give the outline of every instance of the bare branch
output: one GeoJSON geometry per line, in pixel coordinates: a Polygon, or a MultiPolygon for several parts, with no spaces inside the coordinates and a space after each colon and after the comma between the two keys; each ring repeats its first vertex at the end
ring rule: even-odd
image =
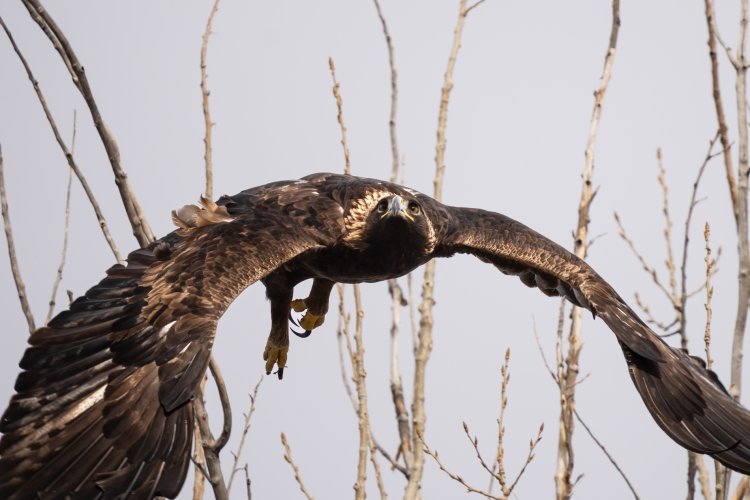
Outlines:
{"type": "Polygon", "coordinates": [[[332,91],[336,101],[337,109],[337,118],[340,128],[342,137],[341,142],[345,159],[345,165],[344,174],[351,174],[351,167],[349,150],[347,143],[346,132],[347,130],[344,123],[343,114],[343,104],[339,89],[340,85],[336,78],[334,60],[329,56],[329,67],[333,82],[332,91]]]}
{"type": "Polygon", "coordinates": [[[705,464],[703,459],[703,455],[694,453],[695,458],[694,462],[697,470],[697,475],[701,488],[701,492],[705,499],[706,500],[712,500],[711,486],[710,481],[708,475],[708,471],[705,464]]]}
{"type": "Polygon", "coordinates": [[[396,126],[398,95],[397,78],[397,72],[395,62],[394,49],[391,36],[384,16],[381,7],[379,0],[374,0],[374,2],[382,27],[387,46],[391,79],[391,103],[389,123],[389,128],[392,157],[392,167],[390,179],[391,182],[398,182],[399,162],[400,157],[398,147],[396,126]]]}
{"type": "MultiPolygon", "coordinates": [[[[68,169],[68,178],[66,188],[66,197],[64,213],[63,240],[60,259],[53,283],[45,325],[52,319],[56,303],[56,298],[63,275],[67,252],[69,231],[72,180],[73,176],[73,169],[68,169]]],[[[77,129],[76,122],[77,115],[74,109],[73,116],[73,127],[71,143],[71,156],[74,156],[77,129]]]]}
{"type": "Polygon", "coordinates": [[[447,474],[450,478],[464,486],[468,492],[476,493],[486,498],[494,500],[505,500],[505,497],[500,497],[492,495],[470,485],[461,477],[453,473],[445,467],[441,461],[440,461],[438,452],[431,449],[424,442],[420,434],[418,432],[417,437],[421,442],[423,446],[423,451],[432,457],[443,472],[447,474]]]}
{"type": "Polygon", "coordinates": [[[504,362],[501,368],[501,403],[499,415],[497,420],[498,428],[498,443],[496,457],[496,463],[498,472],[496,476],[500,485],[502,493],[506,496],[510,495],[506,484],[506,475],[504,463],[504,446],[503,441],[505,429],[504,426],[504,418],[508,400],[507,394],[507,390],[510,377],[509,370],[510,349],[506,349],[504,362]]]}
{"type": "Polygon", "coordinates": [[[336,286],[339,297],[339,318],[337,330],[337,341],[338,345],[340,369],[342,381],[355,413],[357,412],[357,405],[353,390],[351,387],[346,371],[345,358],[344,360],[342,339],[346,339],[346,345],[349,359],[353,359],[353,352],[349,332],[349,317],[345,310],[344,295],[344,286],[338,282],[336,286]]]}
{"type": "MultiPolygon", "coordinates": [[[[217,451],[209,445],[214,442],[208,422],[208,417],[203,400],[203,398],[198,397],[193,399],[195,414],[197,420],[200,428],[200,434],[203,441],[203,447],[206,469],[201,468],[202,472],[211,485],[216,499],[219,500],[228,500],[228,494],[224,480],[217,451]]],[[[197,461],[193,463],[199,465],[197,461]]]]}
{"type": "Polygon", "coordinates": [[[366,373],[364,367],[364,349],[362,337],[362,322],[364,315],[361,299],[360,288],[356,283],[353,287],[355,301],[356,319],[354,336],[356,348],[352,357],[352,368],[357,394],[358,425],[360,437],[358,466],[357,473],[357,480],[354,487],[355,491],[355,497],[359,500],[365,500],[366,464],[368,445],[370,438],[366,388],[365,381],[366,373]]]}
{"type": "Polygon", "coordinates": [[[218,363],[212,354],[209,358],[209,368],[215,382],[222,408],[223,420],[222,432],[217,440],[209,439],[206,441],[206,445],[211,447],[214,452],[218,455],[228,441],[231,433],[232,423],[232,414],[230,400],[224,379],[219,367],[218,363]]]}
{"type": "MultiPolygon", "coordinates": [[[[418,339],[415,355],[414,386],[412,405],[413,435],[414,440],[424,433],[426,416],[424,407],[426,366],[432,347],[432,335],[433,319],[432,315],[435,273],[435,261],[431,260],[425,265],[420,312],[418,339]]],[[[436,150],[436,165],[433,196],[436,200],[441,201],[445,162],[446,134],[447,116],[450,94],[453,87],[453,73],[461,41],[464,24],[469,12],[467,8],[467,0],[460,0],[459,13],[455,28],[452,46],[449,56],[442,89],[438,119],[436,150]]],[[[405,492],[405,500],[413,500],[418,497],[424,466],[424,455],[418,442],[414,441],[412,448],[415,454],[405,492]]]]}
{"type": "Polygon", "coordinates": [[[406,305],[406,301],[403,296],[403,292],[397,281],[393,279],[388,281],[388,287],[391,298],[391,310],[392,314],[390,351],[391,368],[390,375],[391,381],[390,385],[392,398],[394,405],[400,442],[399,451],[408,470],[413,464],[412,439],[409,421],[409,414],[405,402],[402,380],[398,367],[398,342],[400,322],[400,308],[406,305]]]}
{"type": "Polygon", "coordinates": [[[4,167],[1,146],[0,149],[0,207],[2,211],[2,215],[12,273],[23,313],[27,321],[30,334],[35,330],[35,323],[29,303],[23,280],[20,271],[16,254],[7,200],[7,195],[5,190],[4,171],[4,167]]]}
{"type": "Polygon", "coordinates": [[[249,475],[248,469],[248,465],[247,462],[243,468],[246,482],[246,488],[247,500],[252,500],[251,485],[251,481],[249,475]]]}
{"type": "Polygon", "coordinates": [[[687,350],[686,302],[688,298],[687,285],[687,259],[689,243],[690,226],[694,209],[698,202],[697,195],[698,188],[704,172],[710,160],[716,156],[713,152],[714,147],[719,138],[719,132],[718,132],[709,143],[708,151],[699,169],[696,179],[693,184],[692,192],[685,223],[681,270],[681,292],[678,300],[674,302],[679,304],[678,314],[680,318],[680,329],[683,342],[682,348],[687,350]]]}
{"type": "Polygon", "coordinates": [[[53,134],[65,157],[69,166],[73,171],[81,184],[92,206],[105,239],[118,262],[122,263],[124,260],[119,251],[109,231],[108,226],[97,201],[87,181],[64,142],[60,134],[56,124],[52,116],[38,82],[34,76],[28,64],[7,27],[0,17],[0,22],[26,72],[27,76],[32,84],[47,119],[51,127],[53,134]]]}
{"type": "Polygon", "coordinates": [[[672,230],[673,224],[669,208],[669,191],[666,179],[666,172],[663,163],[662,149],[658,147],[657,152],[657,161],[659,173],[658,177],[658,181],[662,191],[663,204],[662,211],[665,221],[664,238],[665,236],[667,257],[666,263],[668,272],[671,295],[677,296],[676,277],[676,268],[674,258],[674,253],[672,247],[672,230]]]}
{"type": "MultiPolygon", "coordinates": [[[[557,468],[555,475],[556,492],[557,498],[569,498],[572,492],[573,485],[571,481],[574,465],[574,457],[572,441],[574,429],[573,413],[575,406],[575,388],[579,370],[579,360],[581,348],[581,308],[573,307],[571,311],[571,321],[568,339],[568,350],[565,359],[565,370],[558,370],[558,382],[560,386],[561,409],[558,441],[557,468]]],[[[582,175],[583,182],[578,211],[578,220],[574,243],[574,253],[581,259],[586,259],[588,244],[588,227],[590,220],[590,206],[596,193],[593,187],[594,152],[603,103],[612,73],[620,24],[619,0],[612,0],[612,21],[608,48],[605,56],[602,76],[595,94],[595,98],[585,153],[585,163],[582,175]]]]}
{"type": "Polygon", "coordinates": [[[293,470],[295,479],[300,489],[305,496],[309,500],[313,500],[313,498],[306,489],[304,484],[301,478],[300,472],[298,468],[295,464],[293,460],[291,450],[288,444],[285,434],[282,431],[281,436],[281,440],[285,451],[284,455],[284,459],[289,463],[293,470]]]}
{"type": "Polygon", "coordinates": [[[712,370],[713,359],[710,350],[712,309],[711,304],[713,293],[713,288],[711,285],[711,278],[713,261],[711,257],[710,234],[710,227],[708,222],[706,222],[704,228],[705,249],[706,253],[705,259],[706,267],[706,282],[705,286],[706,292],[706,304],[705,302],[706,317],[704,338],[707,369],[712,370]]]}
{"type": "Polygon", "coordinates": [[[632,252],[639,261],[642,267],[651,277],[654,283],[663,293],[672,304],[673,302],[673,297],[665,286],[661,281],[655,268],[649,264],[636,248],[635,244],[628,235],[622,223],[618,213],[614,212],[614,218],[618,226],[618,234],[628,245],[632,252]]]}
{"type": "Polygon", "coordinates": [[[737,186],[734,174],[734,169],[731,151],[731,147],[720,88],[718,60],[716,47],[717,33],[714,16],[713,0],[704,0],[706,17],[708,30],[708,43],[711,68],[712,86],[712,92],[718,123],[726,175],[735,222],[738,225],[739,212],[738,214],[737,186]]]}
{"type": "Polygon", "coordinates": [[[115,182],[118,188],[135,237],[142,247],[147,246],[154,238],[152,231],[132,190],[126,174],[121,165],[119,149],[115,139],[100,113],[87,79],[84,69],[63,32],[38,0],[22,0],[34,21],[40,26],[62,58],[76,86],[86,102],[111,164],[115,178],[115,182]]]}
{"type": "MultiPolygon", "coordinates": [[[[246,437],[250,428],[251,418],[255,410],[258,393],[259,388],[263,380],[262,376],[259,381],[255,386],[252,394],[248,395],[251,403],[247,413],[244,414],[244,418],[243,429],[237,449],[233,454],[234,459],[232,469],[227,487],[227,492],[230,492],[235,475],[239,469],[238,464],[245,442],[246,437]]],[[[246,477],[247,475],[247,466],[246,464],[245,469],[246,477]]]]}
{"type": "MultiPolygon", "coordinates": [[[[391,392],[395,410],[400,441],[399,454],[403,457],[407,470],[413,466],[412,438],[409,423],[409,416],[404,399],[403,386],[398,366],[398,344],[400,321],[400,308],[407,304],[400,286],[397,280],[391,278],[388,282],[388,288],[391,299],[392,322],[390,331],[391,335],[391,392]]],[[[398,146],[396,125],[398,96],[397,73],[392,38],[385,19],[379,0],[374,0],[375,7],[382,27],[387,47],[391,79],[391,102],[389,122],[389,129],[392,158],[392,164],[390,182],[398,182],[400,161],[398,146]]]]}
{"type": "Polygon", "coordinates": [[[218,8],[220,0],[215,0],[207,21],[202,40],[200,55],[202,106],[203,111],[205,128],[204,145],[205,148],[204,157],[206,180],[205,191],[205,196],[209,198],[213,198],[213,175],[212,152],[212,131],[213,123],[211,119],[209,105],[209,98],[210,92],[207,87],[207,51],[208,41],[211,31],[213,20],[218,8]]]}
{"type": "Polygon", "coordinates": [[[536,437],[529,442],[529,451],[522,467],[511,484],[508,488],[508,496],[514,490],[518,482],[525,472],[528,466],[534,458],[534,451],[539,442],[541,441],[544,428],[544,423],[541,423],[537,433],[536,437]]]}
{"type": "Polygon", "coordinates": [[[612,456],[603,445],[596,437],[586,423],[582,419],[577,410],[574,410],[574,414],[579,423],[581,424],[594,442],[602,451],[621,476],[626,483],[628,487],[633,494],[635,499],[638,500],[639,497],[632,484],[628,478],[612,456]]]}
{"type": "Polygon", "coordinates": [[[739,139],[738,192],[738,246],[739,252],[738,289],[738,306],[732,346],[731,380],[729,388],[729,393],[738,400],[741,392],[741,380],[744,336],[747,322],[748,308],[750,301],[750,249],[748,243],[748,209],[747,205],[748,187],[748,125],[746,79],[747,75],[747,62],[745,56],[745,46],[748,21],[748,0],[741,0],[740,42],[737,50],[736,81],[738,132],[739,139]]]}

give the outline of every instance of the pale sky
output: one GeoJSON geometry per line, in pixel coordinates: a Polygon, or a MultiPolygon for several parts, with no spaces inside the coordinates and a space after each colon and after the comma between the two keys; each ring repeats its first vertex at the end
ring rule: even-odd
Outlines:
{"type": "MultiPolygon", "coordinates": [[[[611,8],[609,1],[537,2],[488,0],[467,19],[450,103],[444,200],[447,204],[480,207],[514,217],[570,249],[572,245],[591,110],[609,36],[611,8]]],[[[246,2],[224,0],[215,20],[207,60],[214,132],[215,194],[232,194],[249,187],[319,171],[343,171],[343,158],[327,60],[334,57],[340,82],[354,174],[387,179],[391,163],[388,127],[390,88],[386,45],[372,1],[246,2]]],[[[660,319],[672,320],[671,308],[618,236],[612,214],[616,209],[648,262],[664,272],[665,248],[655,152],[661,146],[669,182],[676,252],[681,250],[691,186],[717,127],[712,100],[703,2],[623,2],[618,50],[597,140],[594,181],[599,190],[592,208],[590,263],[633,305],[637,291],[660,319]]],[[[559,407],[556,388],[545,369],[534,336],[535,327],[548,359],[553,359],[559,303],[465,255],[437,263],[434,348],[428,367],[426,440],[451,470],[481,489],[489,482],[462,431],[463,420],[478,437],[483,455],[490,460],[496,447],[502,355],[511,348],[511,376],[505,438],[506,468],[514,477],[541,422],[546,426],[534,460],[516,489],[518,498],[552,498],[559,407]]],[[[203,127],[199,83],[199,49],[211,2],[70,1],[46,3],[85,66],[99,109],[119,142],[124,168],[156,234],[171,232],[170,210],[195,201],[203,189],[203,127]]],[[[285,431],[308,490],[317,498],[349,498],[356,478],[357,422],[340,378],[334,314],[308,339],[293,338],[283,382],[263,375],[262,353],[271,321],[263,287],[258,284],[239,297],[220,324],[215,352],[227,380],[233,403],[235,431],[223,459],[227,476],[252,387],[265,376],[241,463],[248,462],[254,498],[297,498],[299,493],[278,436],[285,431]]],[[[0,135],[10,207],[20,264],[37,322],[43,321],[60,254],[67,167],[29,83],[7,40],[0,41],[0,135]]],[[[642,499],[675,498],[685,495],[686,453],[659,430],[634,390],[614,336],[602,322],[586,318],[577,409],[631,480],[642,499]]],[[[439,96],[458,11],[458,1],[382,1],[393,38],[399,75],[398,133],[407,186],[431,194],[439,96]]],[[[35,72],[64,137],[70,142],[73,111],[78,110],[76,157],[96,193],[122,253],[135,248],[108,162],[87,110],[56,53],[20,3],[3,2],[0,12],[35,72]]],[[[730,346],[736,306],[736,240],[722,161],[716,158],[705,172],[690,233],[688,280],[691,291],[705,280],[703,224],[711,222],[713,250],[723,249],[713,302],[713,353],[720,378],[728,384],[730,346]]],[[[389,303],[386,284],[365,285],[365,360],[373,434],[393,454],[398,443],[389,387],[389,303]]],[[[79,295],[100,280],[113,261],[79,185],[75,185],[68,257],[58,301],[64,304],[66,288],[79,295]]],[[[633,498],[620,477],[580,425],[575,430],[577,499],[633,498]]],[[[0,402],[9,399],[27,334],[5,256],[0,267],[1,314],[5,323],[0,363],[0,402]]],[[[457,498],[465,492],[428,458],[423,486],[424,498],[457,498]]],[[[693,298],[687,314],[692,353],[703,355],[704,293],[693,298]]],[[[721,52],[723,94],[733,140],[737,138],[733,72],[721,52]]],[[[407,399],[412,395],[411,332],[402,332],[400,358],[407,399]]],[[[718,11],[720,29],[728,43],[736,45],[738,4],[718,11]]],[[[388,493],[400,498],[405,481],[381,459],[388,493]]],[[[369,468],[368,495],[379,495],[369,468]]],[[[241,485],[233,486],[232,498],[245,498],[241,485]]],[[[190,481],[180,497],[189,499],[190,481]]]]}

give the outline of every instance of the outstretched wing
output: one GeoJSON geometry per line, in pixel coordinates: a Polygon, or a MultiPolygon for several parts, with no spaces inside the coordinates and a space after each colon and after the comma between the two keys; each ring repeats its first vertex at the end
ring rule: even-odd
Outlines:
{"type": "Polygon", "coordinates": [[[193,423],[192,398],[207,365],[219,317],[243,289],[305,251],[333,244],[340,230],[340,207],[304,183],[288,183],[253,189],[221,200],[219,206],[204,200],[204,209],[187,207],[174,215],[181,229],[144,249],[129,254],[127,266],[116,265],[109,269],[105,278],[44,327],[34,332],[20,365],[23,370],[16,382],[16,392],[0,423],[0,498],[65,497],[94,498],[176,496],[184,481],[189,462],[193,423]]]}
{"type": "Polygon", "coordinates": [[[708,371],[698,359],[670,347],[647,326],[604,279],[582,260],[545,237],[516,221],[500,214],[474,209],[436,206],[437,231],[440,241],[435,251],[436,256],[447,256],[457,253],[468,253],[496,266],[502,273],[518,276],[528,287],[537,287],[548,296],[561,296],[601,317],[615,334],[623,350],[632,380],[654,419],[667,434],[679,444],[690,450],[711,455],[729,467],[750,475],[750,413],[729,396],[713,372],[708,371]]]}

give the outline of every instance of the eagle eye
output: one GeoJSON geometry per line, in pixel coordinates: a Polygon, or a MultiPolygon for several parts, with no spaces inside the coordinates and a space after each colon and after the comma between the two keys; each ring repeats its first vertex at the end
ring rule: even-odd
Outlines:
{"type": "Polygon", "coordinates": [[[414,215],[419,215],[421,212],[421,206],[415,201],[410,201],[408,205],[408,209],[411,214],[414,215]]]}
{"type": "Polygon", "coordinates": [[[381,214],[386,212],[388,208],[388,199],[386,198],[382,198],[377,205],[376,209],[378,213],[382,213],[381,214]]]}

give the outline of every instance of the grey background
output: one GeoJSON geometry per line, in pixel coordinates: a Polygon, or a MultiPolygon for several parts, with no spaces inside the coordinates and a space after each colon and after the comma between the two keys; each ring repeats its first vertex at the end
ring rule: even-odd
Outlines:
{"type": "MultiPolygon", "coordinates": [[[[481,207],[510,215],[570,248],[589,121],[610,29],[609,1],[535,2],[489,0],[467,20],[450,106],[444,200],[449,204],[481,207]]],[[[214,129],[215,194],[234,193],[248,187],[318,171],[343,171],[343,158],[327,59],[336,61],[355,175],[387,178],[391,169],[388,137],[389,73],[384,39],[372,2],[224,2],[216,17],[209,49],[209,82],[214,129]]],[[[597,142],[595,184],[600,188],[592,209],[591,234],[601,235],[591,249],[590,261],[630,302],[638,290],[662,319],[671,317],[670,308],[619,238],[611,213],[616,209],[651,264],[664,268],[660,189],[656,181],[655,148],[663,147],[679,249],[691,186],[715,129],[702,2],[673,1],[624,3],[617,56],[597,142]]],[[[433,355],[428,366],[427,440],[452,470],[480,488],[488,483],[460,426],[466,420],[488,459],[495,453],[501,358],[506,348],[512,348],[510,398],[506,419],[505,453],[508,472],[514,476],[541,421],[547,426],[535,458],[515,492],[520,499],[552,496],[559,407],[556,389],[542,363],[533,334],[535,324],[548,357],[553,358],[558,303],[466,256],[438,262],[433,355]]],[[[171,231],[170,210],[196,200],[203,188],[203,120],[200,107],[199,48],[210,2],[114,2],[77,1],[47,3],[83,62],[102,113],[119,141],[123,164],[157,235],[171,231]]],[[[356,477],[357,423],[340,380],[334,316],[308,340],[293,339],[285,381],[264,380],[245,451],[256,498],[294,498],[300,495],[284,460],[278,434],[285,431],[308,489],[318,498],[348,498],[356,477]]],[[[0,44],[0,128],[11,214],[23,273],[37,320],[42,321],[61,248],[66,165],[17,58],[5,39],[0,44]]],[[[581,372],[590,375],[577,391],[578,410],[632,480],[643,499],[684,496],[686,453],[660,432],[633,389],[616,342],[603,323],[586,318],[581,372]]],[[[458,9],[457,2],[383,1],[394,40],[399,74],[399,137],[408,186],[431,193],[439,95],[458,9]]],[[[76,158],[92,184],[123,253],[135,248],[105,155],[85,107],[56,53],[19,3],[3,2],[0,11],[35,71],[66,140],[71,136],[73,109],[79,112],[76,158]]],[[[728,382],[730,341],[736,305],[736,238],[721,160],[708,166],[692,228],[689,265],[691,290],[704,280],[702,223],[711,221],[713,247],[724,249],[714,297],[714,354],[720,378],[728,382]]],[[[215,350],[229,384],[235,411],[234,450],[249,392],[264,372],[261,356],[269,325],[268,306],[258,285],[239,297],[222,321],[215,350]]],[[[389,304],[385,283],[365,286],[365,350],[373,434],[394,453],[397,440],[388,384],[389,304]]],[[[63,287],[81,295],[114,262],[78,185],[74,186],[71,239],[63,287]]],[[[631,498],[623,482],[580,426],[576,430],[576,498],[631,498]]],[[[0,373],[0,402],[9,399],[27,334],[7,264],[0,266],[3,328],[0,373]]],[[[465,491],[427,461],[424,498],[456,498],[465,491]]],[[[703,353],[703,293],[692,300],[688,315],[692,352],[703,353]]],[[[732,71],[721,53],[724,98],[733,140],[736,136],[732,71]]],[[[723,35],[731,44],[736,40],[738,6],[730,4],[717,12],[723,35]]],[[[407,329],[401,338],[401,366],[407,397],[411,397],[411,338],[407,329]]],[[[381,460],[390,495],[400,496],[404,480],[381,460]]],[[[243,498],[241,488],[235,485],[232,497],[243,498]]],[[[371,479],[367,493],[378,495],[371,479]]]]}

